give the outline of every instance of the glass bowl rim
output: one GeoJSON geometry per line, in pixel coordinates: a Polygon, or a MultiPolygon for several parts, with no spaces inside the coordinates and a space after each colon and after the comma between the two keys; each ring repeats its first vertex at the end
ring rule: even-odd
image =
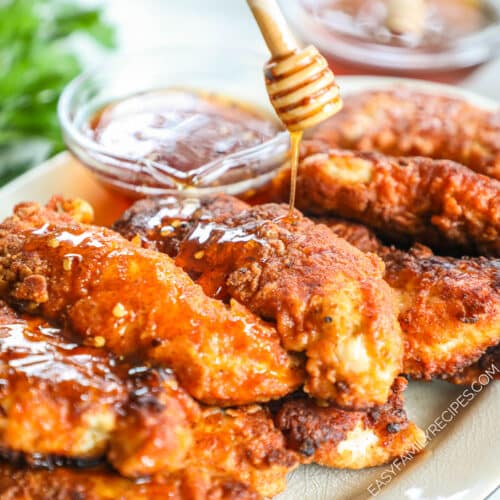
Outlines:
{"type": "MultiPolygon", "coordinates": [[[[420,71],[435,70],[446,71],[471,67],[489,60],[500,52],[500,5],[493,5],[498,16],[494,23],[486,26],[479,30],[454,40],[449,44],[443,45],[443,50],[436,51],[434,47],[421,48],[417,50],[411,47],[386,45],[373,40],[363,38],[351,33],[347,33],[333,28],[330,35],[337,45],[333,49],[330,41],[326,42],[323,35],[318,36],[307,32],[305,26],[300,24],[298,14],[307,14],[303,0],[289,0],[284,7],[284,13],[297,33],[308,42],[316,45],[326,57],[333,57],[348,63],[358,64],[371,68],[381,68],[385,70],[420,71]],[[373,57],[373,62],[367,62],[367,56],[373,57]],[[381,50],[377,56],[373,55],[376,50],[381,50]]],[[[312,19],[305,19],[305,24],[316,22],[324,29],[324,22],[308,16],[312,19]]]]}

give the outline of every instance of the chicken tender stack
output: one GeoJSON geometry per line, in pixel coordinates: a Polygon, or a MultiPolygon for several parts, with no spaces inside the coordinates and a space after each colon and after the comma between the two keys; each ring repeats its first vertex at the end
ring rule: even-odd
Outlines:
{"type": "Polygon", "coordinates": [[[484,370],[500,369],[500,181],[500,116],[454,98],[397,89],[371,92],[347,98],[345,111],[315,129],[302,147],[297,189],[298,207],[316,220],[278,204],[287,200],[290,184],[287,169],[253,199],[256,207],[224,194],[195,201],[184,196],[139,201],[123,214],[112,230],[92,225],[92,207],[84,201],[54,197],[45,208],[35,203],[21,203],[0,226],[0,497],[8,499],[81,498],[254,500],[275,495],[286,488],[286,475],[301,463],[353,469],[376,466],[423,449],[426,434],[409,420],[404,408],[405,375],[418,379],[440,378],[455,383],[473,383],[484,370]]]}
{"type": "MultiPolygon", "coordinates": [[[[184,378],[196,365],[196,359],[211,350],[178,333],[176,353],[186,349],[190,357],[182,365],[167,354],[155,354],[159,339],[170,338],[162,325],[174,326],[158,313],[147,287],[163,290],[158,299],[164,305],[171,295],[182,305],[190,298],[185,318],[199,337],[203,332],[198,314],[205,310],[207,325],[216,326],[210,308],[232,328],[223,330],[225,347],[238,345],[239,349],[230,355],[249,358],[261,349],[271,354],[273,367],[263,370],[260,382],[246,394],[240,386],[239,397],[253,403],[293,392],[304,380],[300,360],[281,350],[273,325],[267,324],[236,303],[231,308],[207,296],[165,255],[138,247],[138,241],[130,243],[111,231],[84,224],[74,204],[52,201],[47,209],[31,203],[18,206],[14,216],[0,225],[0,295],[22,313],[0,301],[0,374],[2,378],[0,431],[0,451],[6,459],[42,467],[59,467],[56,471],[29,471],[14,464],[0,466],[0,489],[3,495],[27,495],[34,499],[41,490],[65,497],[81,491],[104,498],[138,498],[167,493],[179,498],[191,498],[195,490],[203,497],[240,499],[274,495],[285,488],[285,475],[301,462],[315,461],[339,467],[359,467],[379,464],[412,451],[423,439],[423,433],[409,421],[401,407],[401,385],[389,391],[380,408],[369,413],[382,415],[378,421],[361,411],[332,410],[327,420],[333,439],[324,436],[321,446],[324,451],[311,458],[284,436],[282,418],[259,404],[227,410],[214,407],[202,409],[183,387],[202,400],[235,405],[241,402],[232,389],[212,396],[215,373],[208,364],[201,375],[197,369],[184,378]],[[152,477],[146,484],[134,485],[102,467],[88,472],[84,483],[80,472],[60,466],[89,466],[104,459],[126,478],[152,477]],[[120,295],[120,303],[126,314],[116,316],[116,280],[124,286],[134,286],[149,307],[120,295]],[[359,433],[374,436],[364,459],[347,451],[359,445],[359,433]],[[244,316],[245,332],[258,342],[249,348],[238,327],[244,316]],[[155,272],[140,277],[135,269],[148,270],[148,262],[153,262],[155,272]],[[399,418],[392,431],[385,430],[396,414],[399,418]],[[236,331],[241,339],[234,344],[236,331]]],[[[249,207],[231,198],[217,198],[219,211],[249,207]]],[[[376,279],[380,272],[376,259],[368,277],[376,279]]],[[[231,229],[245,239],[245,224],[231,229]]],[[[254,377],[251,366],[237,376],[254,377]]],[[[315,405],[305,395],[296,404],[315,405]]],[[[341,242],[339,248],[358,255],[354,249],[341,242]]],[[[401,360],[397,360],[389,378],[398,373],[401,360]]],[[[270,207],[270,219],[282,209],[270,207]]],[[[370,270],[372,259],[360,255],[370,270]]],[[[209,338],[217,340],[217,326],[209,338]]],[[[291,403],[277,402],[277,406],[289,407],[291,403]]],[[[293,423],[296,411],[285,420],[293,423]]],[[[188,227],[178,225],[179,235],[188,227]]],[[[255,370],[262,366],[250,361],[255,370]]],[[[182,324],[174,330],[182,332],[182,324]]]]}
{"type": "Polygon", "coordinates": [[[400,331],[396,318],[392,294],[383,278],[383,265],[376,256],[363,254],[326,228],[315,224],[297,212],[288,219],[286,207],[272,204],[250,207],[239,201],[221,195],[203,201],[198,209],[192,208],[192,202],[174,198],[137,202],[114,227],[127,237],[141,241],[147,246],[171,251],[176,263],[194,277],[208,295],[237,300],[261,316],[275,321],[285,349],[305,353],[307,377],[304,390],[315,397],[332,401],[342,407],[363,409],[386,402],[394,379],[401,370],[402,350],[400,331]]]}
{"type": "Polygon", "coordinates": [[[0,225],[0,295],[8,302],[48,319],[63,322],[87,344],[104,346],[115,355],[142,360],[172,368],[189,394],[205,403],[226,406],[267,401],[285,395],[300,386],[304,377],[299,362],[280,346],[280,337],[274,328],[234,301],[229,307],[219,301],[211,299],[166,255],[140,248],[110,230],[77,222],[69,216],[32,204],[24,204],[17,207],[13,216],[0,225]]]}

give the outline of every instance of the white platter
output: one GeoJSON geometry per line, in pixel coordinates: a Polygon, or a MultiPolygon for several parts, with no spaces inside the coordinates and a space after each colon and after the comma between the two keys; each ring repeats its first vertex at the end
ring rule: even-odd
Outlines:
{"type": "MultiPolygon", "coordinates": [[[[475,394],[475,398],[452,419],[430,442],[424,452],[409,462],[394,476],[395,469],[388,466],[360,471],[331,470],[315,466],[303,466],[290,475],[287,491],[279,496],[279,500],[299,499],[304,500],[362,499],[371,497],[368,487],[384,500],[473,500],[484,499],[493,493],[500,483],[500,382],[483,388],[475,394]]],[[[95,181],[83,167],[67,153],[63,153],[17,179],[0,190],[0,218],[7,216],[15,204],[24,200],[46,201],[54,194],[83,197],[95,206],[98,224],[110,224],[127,206],[126,201],[110,193],[95,181]]],[[[441,382],[411,383],[406,393],[406,408],[411,418],[425,430],[464,392],[465,388],[441,382]]],[[[459,95],[489,109],[499,108],[498,104],[465,91],[445,86],[406,80],[365,77],[346,77],[339,80],[344,94],[366,89],[401,84],[433,92],[459,95]]]]}

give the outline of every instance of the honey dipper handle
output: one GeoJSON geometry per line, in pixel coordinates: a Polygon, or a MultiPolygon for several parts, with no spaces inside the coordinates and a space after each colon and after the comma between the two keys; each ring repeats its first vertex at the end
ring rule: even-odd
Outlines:
{"type": "Polygon", "coordinates": [[[273,58],[279,58],[290,54],[298,48],[297,42],[290,30],[286,21],[276,0],[246,0],[256,20],[267,46],[271,53],[273,58]]]}

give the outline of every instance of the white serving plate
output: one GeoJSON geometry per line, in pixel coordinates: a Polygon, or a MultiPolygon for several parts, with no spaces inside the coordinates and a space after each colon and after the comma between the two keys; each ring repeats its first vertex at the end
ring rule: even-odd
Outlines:
{"type": "MultiPolygon", "coordinates": [[[[278,496],[278,500],[302,500],[365,499],[371,497],[368,487],[384,500],[473,500],[484,499],[493,493],[500,483],[500,382],[483,388],[466,408],[462,409],[428,445],[424,452],[405,464],[396,475],[386,466],[358,471],[334,470],[312,465],[300,467],[290,475],[286,492],[278,496]],[[379,492],[377,485],[385,485],[379,492]]],[[[67,153],[63,153],[15,180],[0,190],[0,219],[10,214],[14,205],[23,200],[47,201],[53,194],[84,197],[95,206],[98,224],[110,224],[127,207],[127,201],[106,190],[75,160],[67,153]]],[[[406,392],[406,408],[410,416],[422,429],[427,429],[466,388],[441,382],[422,383],[412,382],[406,392]]],[[[407,80],[367,77],[338,78],[344,94],[362,90],[400,84],[433,92],[458,95],[488,109],[500,108],[498,104],[465,91],[446,86],[407,80]]]]}

